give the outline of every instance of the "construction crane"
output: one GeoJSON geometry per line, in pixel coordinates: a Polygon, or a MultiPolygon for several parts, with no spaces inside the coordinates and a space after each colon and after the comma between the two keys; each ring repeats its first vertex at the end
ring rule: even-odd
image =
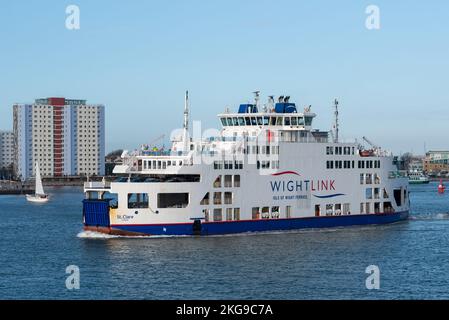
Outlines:
{"type": "Polygon", "coordinates": [[[381,148],[379,147],[373,143],[366,137],[364,135],[363,140],[366,142],[374,149],[372,150],[378,150],[381,148]]]}
{"type": "MultiPolygon", "coordinates": [[[[149,147],[154,148],[156,143],[157,142],[163,140],[164,140],[165,136],[165,134],[164,134],[160,135],[160,136],[156,138],[151,141],[150,142],[148,145],[149,147]]],[[[165,146],[163,144],[162,148],[163,150],[165,146]]]]}

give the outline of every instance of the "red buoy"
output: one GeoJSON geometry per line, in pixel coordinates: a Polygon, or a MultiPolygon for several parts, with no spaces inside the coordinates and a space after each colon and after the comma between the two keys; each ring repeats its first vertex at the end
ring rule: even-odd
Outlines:
{"type": "Polygon", "coordinates": [[[441,194],[445,193],[445,186],[442,179],[441,178],[440,183],[438,187],[438,192],[441,194]]]}

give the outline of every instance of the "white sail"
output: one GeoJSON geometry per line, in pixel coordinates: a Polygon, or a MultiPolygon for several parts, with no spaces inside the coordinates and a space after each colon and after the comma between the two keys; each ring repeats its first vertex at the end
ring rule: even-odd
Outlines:
{"type": "Polygon", "coordinates": [[[36,162],[36,167],[35,184],[36,182],[35,190],[35,194],[38,195],[45,195],[42,183],[42,181],[40,173],[39,166],[38,162],[36,162]]]}

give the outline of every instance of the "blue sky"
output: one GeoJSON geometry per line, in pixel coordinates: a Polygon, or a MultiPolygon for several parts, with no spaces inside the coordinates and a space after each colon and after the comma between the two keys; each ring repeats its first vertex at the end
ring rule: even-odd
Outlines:
{"type": "Polygon", "coordinates": [[[186,89],[190,90],[193,119],[203,121],[203,128],[220,126],[215,116],[227,106],[234,108],[252,98],[252,91],[261,89],[264,101],[267,95],[289,95],[301,106],[310,105],[318,115],[314,126],[329,130],[332,120],[331,103],[336,96],[341,100],[341,131],[344,138],[365,136],[393,151],[423,153],[425,142],[428,149],[449,149],[449,40],[449,3],[445,1],[357,1],[353,0],[337,1],[234,0],[218,1],[183,0],[171,1],[22,1],[3,1],[0,6],[0,129],[12,129],[12,104],[16,102],[32,102],[35,98],[51,96],[86,99],[90,102],[106,104],[107,150],[124,147],[132,148],[182,125],[183,94],[186,89]],[[77,4],[81,12],[81,28],[75,32],[65,29],[66,5],[77,4]],[[365,9],[370,3],[380,7],[381,30],[365,29],[365,9]]]}

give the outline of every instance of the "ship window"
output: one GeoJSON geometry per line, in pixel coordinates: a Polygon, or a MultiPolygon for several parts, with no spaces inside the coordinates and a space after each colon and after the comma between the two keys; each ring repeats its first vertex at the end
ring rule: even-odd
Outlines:
{"type": "Polygon", "coordinates": [[[226,118],[227,122],[228,127],[229,126],[232,126],[232,118],[226,118]]]}
{"type": "Polygon", "coordinates": [[[329,146],[327,147],[326,148],[326,154],[329,155],[333,155],[333,147],[329,146]]]}
{"type": "Polygon", "coordinates": [[[282,126],[283,124],[283,118],[281,117],[277,117],[277,121],[276,125],[278,126],[282,126]]]}
{"type": "Polygon", "coordinates": [[[394,213],[394,209],[391,202],[384,202],[384,213],[394,213]]]}
{"type": "Polygon", "coordinates": [[[162,164],[162,169],[166,169],[166,163],[165,160],[162,164]]]}
{"type": "Polygon", "coordinates": [[[289,126],[290,124],[290,117],[285,117],[284,120],[284,125],[289,126]]]}
{"type": "Polygon", "coordinates": [[[269,124],[270,117],[266,116],[263,118],[263,124],[264,126],[268,126],[269,124]]]}
{"type": "Polygon", "coordinates": [[[261,218],[260,217],[259,207],[253,207],[252,210],[252,218],[253,220],[257,220],[261,218]]]}
{"type": "Polygon", "coordinates": [[[239,117],[238,119],[239,123],[240,126],[244,126],[245,124],[245,119],[243,117],[239,117]]]}
{"type": "Polygon", "coordinates": [[[225,118],[221,118],[221,121],[223,126],[227,126],[227,123],[225,118]]]}
{"type": "Polygon", "coordinates": [[[236,221],[240,220],[240,208],[234,208],[234,214],[233,219],[236,221]]]}
{"type": "Polygon", "coordinates": [[[263,122],[262,117],[257,117],[257,125],[261,126],[262,124],[263,126],[263,122]]]}
{"type": "Polygon", "coordinates": [[[381,210],[380,209],[380,204],[381,203],[377,202],[375,203],[374,204],[374,212],[377,214],[379,214],[381,210]]]}
{"type": "Polygon", "coordinates": [[[233,124],[234,126],[238,126],[239,125],[238,122],[237,118],[235,116],[233,119],[233,124]]]}
{"type": "Polygon", "coordinates": [[[232,199],[233,197],[232,192],[225,192],[224,195],[224,204],[232,204],[232,199]]]}
{"type": "Polygon", "coordinates": [[[339,217],[342,213],[342,209],[341,211],[342,205],[340,204],[335,204],[335,215],[339,215],[339,217]]]}
{"type": "Polygon", "coordinates": [[[333,204],[327,204],[326,207],[326,216],[332,216],[333,214],[333,204]]]}
{"type": "Polygon", "coordinates": [[[370,204],[368,201],[365,205],[365,206],[366,211],[365,209],[367,215],[368,214],[371,212],[370,206],[370,204]]]}
{"type": "Polygon", "coordinates": [[[232,175],[225,175],[224,178],[225,176],[224,181],[224,187],[227,188],[231,188],[232,186],[232,175]]]}
{"type": "Polygon", "coordinates": [[[234,187],[240,187],[240,175],[234,175],[234,187]]]}
{"type": "Polygon", "coordinates": [[[245,122],[248,127],[249,125],[250,127],[251,123],[250,117],[245,117],[245,122]]]}
{"type": "Polygon", "coordinates": [[[379,174],[375,173],[374,176],[374,183],[376,184],[380,184],[381,182],[381,180],[379,174]]]}
{"type": "Polygon", "coordinates": [[[387,190],[384,188],[383,191],[383,197],[384,199],[388,199],[389,197],[387,190]]]}
{"type": "Polygon", "coordinates": [[[365,178],[364,174],[360,174],[360,184],[363,185],[365,180],[365,178]]]}
{"type": "Polygon", "coordinates": [[[291,124],[295,126],[297,125],[297,117],[292,117],[291,120],[291,124]]]}
{"type": "Polygon", "coordinates": [[[366,184],[372,184],[372,174],[366,174],[366,184]]]}
{"type": "Polygon", "coordinates": [[[350,205],[349,203],[345,203],[344,205],[343,203],[343,214],[345,215],[349,215],[351,214],[350,209],[350,205]]]}
{"type": "Polygon", "coordinates": [[[257,126],[256,118],[255,117],[251,117],[251,125],[255,126],[256,124],[257,126]]]}
{"type": "Polygon", "coordinates": [[[188,206],[189,200],[189,194],[187,193],[159,193],[158,196],[158,208],[185,208],[188,206]]]}
{"type": "Polygon", "coordinates": [[[373,198],[373,192],[372,188],[367,188],[366,191],[366,199],[370,199],[369,200],[373,198]]]}
{"type": "Polygon", "coordinates": [[[305,117],[305,124],[306,126],[310,126],[312,125],[312,121],[313,117],[305,117]]]}
{"type": "Polygon", "coordinates": [[[363,214],[364,213],[364,209],[365,205],[364,203],[360,203],[360,214],[363,214]]]}
{"type": "Polygon", "coordinates": [[[209,205],[209,202],[210,194],[208,191],[202,200],[201,199],[200,205],[209,205]]]}
{"type": "Polygon", "coordinates": [[[205,221],[208,222],[209,220],[209,214],[210,210],[208,209],[203,209],[204,217],[205,221]]]}
{"type": "Polygon", "coordinates": [[[219,175],[221,176],[218,176],[214,182],[213,186],[215,187],[213,188],[221,188],[221,177],[223,176],[219,175]]]}
{"type": "Polygon", "coordinates": [[[216,208],[215,210],[214,208],[213,215],[214,221],[222,221],[222,209],[220,208],[216,208]]]}
{"type": "Polygon", "coordinates": [[[129,193],[128,196],[128,207],[129,209],[140,208],[147,208],[149,207],[149,203],[148,194],[144,193],[129,193]]]}
{"type": "Polygon", "coordinates": [[[291,218],[291,206],[286,206],[286,218],[289,219],[291,218]]]}
{"type": "Polygon", "coordinates": [[[303,117],[299,117],[298,120],[298,125],[303,126],[304,126],[304,118],[303,117]]]}
{"type": "Polygon", "coordinates": [[[221,205],[222,203],[222,193],[220,192],[214,192],[214,205],[221,205]]]}
{"type": "Polygon", "coordinates": [[[226,208],[226,220],[228,221],[232,221],[232,219],[233,209],[231,208],[226,208]]]}
{"type": "Polygon", "coordinates": [[[269,207],[263,207],[262,210],[262,219],[269,219],[269,209],[270,211],[269,207]]]}
{"type": "Polygon", "coordinates": [[[401,193],[402,195],[401,189],[395,189],[394,192],[394,198],[396,202],[396,204],[399,208],[400,207],[402,206],[401,193]]]}
{"type": "Polygon", "coordinates": [[[271,218],[278,219],[280,217],[279,208],[278,206],[274,206],[276,207],[272,207],[271,212],[271,218]]]}
{"type": "Polygon", "coordinates": [[[274,126],[275,124],[276,126],[276,117],[271,117],[270,120],[270,125],[274,126]]]}

